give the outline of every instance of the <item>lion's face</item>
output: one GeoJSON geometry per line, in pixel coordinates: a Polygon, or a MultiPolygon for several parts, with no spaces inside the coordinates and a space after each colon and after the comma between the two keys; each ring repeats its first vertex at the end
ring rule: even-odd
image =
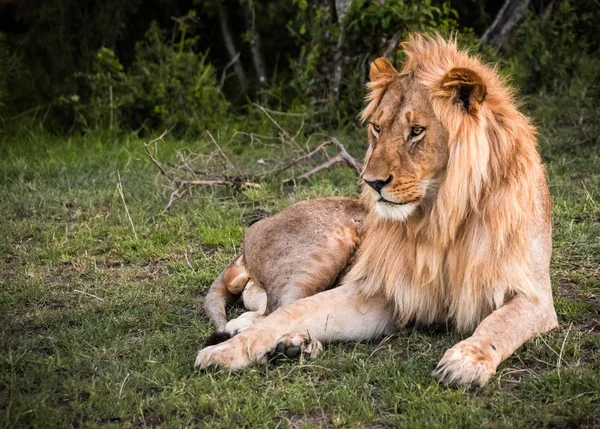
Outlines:
{"type": "MultiPolygon", "coordinates": [[[[424,88],[410,75],[401,75],[396,72],[386,85],[378,103],[368,116],[368,135],[369,145],[362,177],[366,185],[365,190],[375,201],[375,209],[380,216],[390,219],[403,221],[414,213],[419,206],[433,199],[438,184],[448,162],[447,134],[436,117],[424,88]]],[[[371,70],[371,81],[380,78],[376,71],[371,70]]],[[[392,66],[388,62],[384,67],[392,66]]]]}

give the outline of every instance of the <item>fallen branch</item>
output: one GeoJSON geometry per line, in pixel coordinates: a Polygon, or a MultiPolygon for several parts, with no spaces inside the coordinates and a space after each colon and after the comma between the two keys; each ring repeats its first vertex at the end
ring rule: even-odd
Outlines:
{"type": "Polygon", "coordinates": [[[337,155],[318,165],[307,172],[296,178],[287,179],[286,182],[299,181],[308,180],[313,175],[338,163],[344,163],[355,170],[357,174],[361,175],[361,164],[347,152],[345,148],[336,138],[332,138],[332,140],[327,142],[322,143],[319,147],[302,158],[306,159],[317,153],[318,151],[323,150],[326,145],[334,144],[340,151],[337,155]]]}
{"type": "MultiPolygon", "coordinates": [[[[325,156],[326,160],[314,166],[308,171],[300,175],[286,179],[284,183],[303,181],[308,179],[315,174],[339,163],[344,164],[353,169],[359,175],[361,171],[361,164],[347,152],[346,148],[334,137],[322,142],[315,148],[310,151],[286,160],[278,166],[266,171],[254,173],[242,171],[229,159],[217,142],[213,135],[207,132],[208,137],[216,148],[215,152],[207,156],[199,155],[191,159],[187,157],[181,152],[177,152],[178,165],[173,165],[161,162],[156,155],[156,149],[152,150],[151,147],[159,141],[164,141],[167,131],[160,136],[145,145],[145,151],[149,159],[158,169],[161,175],[171,181],[174,186],[171,191],[168,201],[162,213],[168,211],[175,201],[179,200],[189,193],[190,189],[194,187],[210,187],[219,186],[231,188],[238,191],[244,188],[252,187],[257,188],[261,186],[258,182],[267,178],[289,170],[303,163],[311,161],[314,165],[317,157],[321,158],[325,156]],[[327,147],[333,147],[338,151],[335,155],[330,157],[327,147]],[[204,162],[201,169],[195,168],[193,161],[204,162]]],[[[284,137],[294,143],[295,147],[300,147],[293,137],[277,124],[284,137]]],[[[267,114],[266,109],[260,109],[267,114]]]]}
{"type": "Polygon", "coordinates": [[[98,300],[101,302],[105,302],[105,300],[104,299],[90,293],[76,289],[75,289],[72,291],[98,300]]]}
{"type": "Polygon", "coordinates": [[[247,180],[247,177],[237,176],[230,176],[223,179],[203,179],[195,180],[197,179],[189,180],[180,178],[168,172],[164,165],[153,155],[149,148],[149,144],[145,144],[145,149],[146,153],[150,159],[158,168],[161,173],[167,178],[176,184],[178,187],[183,186],[217,186],[240,187],[244,186],[249,187],[260,187],[260,185],[247,180]]]}

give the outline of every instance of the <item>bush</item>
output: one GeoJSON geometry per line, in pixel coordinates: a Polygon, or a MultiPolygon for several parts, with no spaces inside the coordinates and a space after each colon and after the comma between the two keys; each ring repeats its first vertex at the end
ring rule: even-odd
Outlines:
{"type": "Polygon", "coordinates": [[[95,56],[91,73],[77,73],[77,77],[83,80],[82,95],[72,95],[68,97],[61,97],[60,103],[73,106],[75,115],[76,127],[81,130],[107,130],[111,132],[120,129],[124,115],[124,111],[134,105],[136,89],[131,78],[125,73],[122,65],[112,50],[107,48],[101,48],[95,56]]]}
{"type": "Polygon", "coordinates": [[[514,44],[515,48],[511,54],[511,68],[516,82],[525,93],[534,93],[542,90],[559,91],[566,90],[572,77],[587,66],[583,64],[588,56],[598,57],[598,53],[600,46],[600,33],[597,28],[597,24],[600,20],[600,10],[593,0],[560,0],[553,9],[540,16],[531,11],[523,25],[519,29],[516,40],[514,44]]]}
{"type": "Polygon", "coordinates": [[[4,35],[0,32],[0,111],[4,107],[4,103],[6,98],[7,90],[7,84],[9,71],[8,65],[10,56],[4,39],[4,35]]]}
{"type": "Polygon", "coordinates": [[[145,40],[136,44],[136,58],[131,75],[137,89],[135,103],[132,110],[132,115],[135,123],[143,124],[151,128],[172,128],[178,133],[197,133],[218,125],[227,112],[228,105],[217,83],[215,69],[207,60],[207,53],[196,55],[192,50],[196,43],[196,38],[186,38],[186,29],[180,29],[178,42],[166,41],[166,33],[154,23],[146,34],[145,40]]]}
{"type": "Polygon", "coordinates": [[[594,6],[594,0],[561,0],[555,4],[554,8],[541,16],[531,12],[519,30],[508,62],[514,81],[523,93],[534,95],[528,98],[528,105],[544,130],[560,129],[570,135],[554,140],[563,142],[563,147],[557,147],[555,142],[551,142],[552,152],[558,154],[575,153],[584,146],[597,145],[600,140],[600,72],[600,34],[597,30],[597,23],[600,19],[600,8],[594,6]]]}
{"type": "Polygon", "coordinates": [[[401,0],[391,0],[384,2],[374,2],[366,0],[357,0],[350,2],[348,11],[341,24],[333,18],[331,8],[303,0],[297,0],[298,10],[297,16],[292,25],[296,33],[306,41],[301,48],[301,56],[296,60],[292,60],[291,69],[295,74],[291,84],[295,92],[295,97],[301,100],[299,104],[313,105],[319,113],[318,117],[329,125],[336,125],[355,118],[362,106],[364,95],[364,84],[367,80],[369,63],[378,56],[388,52],[397,64],[401,59],[400,51],[396,47],[399,40],[405,39],[409,32],[417,31],[428,32],[438,31],[447,34],[457,29],[456,13],[446,2],[438,6],[431,0],[412,2],[401,0]],[[342,75],[339,84],[335,82],[336,68],[339,62],[335,55],[341,55],[343,59],[342,75]]]}
{"type": "Polygon", "coordinates": [[[77,128],[85,131],[131,129],[172,129],[175,134],[197,134],[218,124],[220,119],[227,113],[228,105],[217,84],[214,67],[206,61],[206,54],[196,54],[192,50],[196,43],[195,38],[186,38],[186,29],[179,28],[177,34],[179,38],[176,42],[154,23],[147,32],[144,40],[136,44],[136,54],[134,63],[130,70],[126,71],[112,50],[105,48],[99,50],[95,58],[92,73],[77,74],[84,82],[79,94],[61,98],[62,103],[71,105],[75,111],[77,128]]]}

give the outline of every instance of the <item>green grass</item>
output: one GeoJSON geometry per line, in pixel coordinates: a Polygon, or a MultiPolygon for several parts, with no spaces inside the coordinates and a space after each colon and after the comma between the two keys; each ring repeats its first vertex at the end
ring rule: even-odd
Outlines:
{"type": "MultiPolygon", "coordinates": [[[[569,130],[547,128],[540,139],[554,201],[554,251],[552,278],[561,329],[529,341],[502,365],[487,387],[475,391],[439,386],[429,375],[446,349],[459,340],[455,334],[408,330],[379,342],[333,344],[315,361],[270,363],[233,374],[215,371],[197,372],[192,367],[197,349],[212,330],[201,310],[202,297],[212,280],[235,253],[244,234],[246,216],[258,209],[276,212],[297,200],[326,195],[358,195],[357,179],[349,170],[333,170],[290,192],[275,181],[241,193],[225,190],[198,190],[161,215],[169,193],[167,184],[143,155],[143,142],[134,138],[65,140],[33,136],[5,139],[0,147],[0,426],[5,427],[136,427],[140,426],[281,427],[341,426],[346,427],[571,427],[600,425],[600,153],[597,145],[580,146],[573,155],[559,148],[571,145],[569,130]],[[131,222],[117,190],[119,174],[131,222]]],[[[263,155],[267,160],[272,150],[239,143],[223,148],[247,164],[263,155]]],[[[159,147],[161,157],[174,159],[175,150],[188,147],[199,151],[204,143],[169,141],[159,147]]],[[[361,134],[343,137],[357,155],[362,152],[361,134]]]]}

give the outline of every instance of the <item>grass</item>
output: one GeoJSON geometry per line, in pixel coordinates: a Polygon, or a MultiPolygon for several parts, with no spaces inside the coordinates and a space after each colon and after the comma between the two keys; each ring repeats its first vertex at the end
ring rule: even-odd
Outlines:
{"type": "MultiPolygon", "coordinates": [[[[445,351],[460,339],[454,334],[410,329],[375,343],[332,344],[316,361],[271,363],[233,374],[215,371],[200,373],[192,369],[196,351],[212,330],[201,310],[202,297],[215,276],[233,256],[242,239],[248,215],[259,209],[275,213],[296,200],[328,195],[357,195],[357,181],[351,172],[338,169],[319,176],[290,192],[274,181],[239,194],[224,190],[202,190],[175,204],[167,214],[161,214],[168,195],[167,185],[143,155],[143,143],[136,138],[102,139],[92,137],[66,140],[38,136],[4,139],[0,150],[0,427],[136,427],[141,426],[274,427],[342,426],[347,427],[598,427],[600,421],[600,152],[597,144],[578,145],[569,129],[547,127],[539,137],[554,200],[554,250],[552,280],[561,329],[529,341],[502,365],[488,386],[475,390],[440,387],[429,375],[445,351]]],[[[243,161],[269,155],[268,150],[233,142],[227,150],[243,161]]],[[[159,147],[161,157],[172,157],[180,147],[202,148],[199,142],[170,141],[159,147]]],[[[361,154],[362,135],[344,136],[354,153],[361,154]]]]}

